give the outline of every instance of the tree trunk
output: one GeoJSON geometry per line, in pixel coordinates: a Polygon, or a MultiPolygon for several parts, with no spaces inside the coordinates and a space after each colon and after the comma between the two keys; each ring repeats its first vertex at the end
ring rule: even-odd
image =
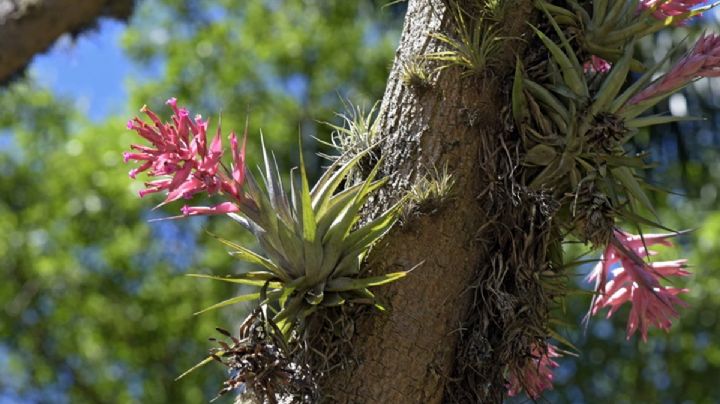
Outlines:
{"type": "MultiPolygon", "coordinates": [[[[410,0],[404,28],[382,104],[380,130],[383,175],[391,177],[389,183],[375,199],[368,216],[383,210],[408,191],[411,185],[430,168],[447,165],[455,181],[450,200],[430,214],[416,215],[395,228],[373,251],[366,267],[371,274],[409,269],[423,263],[407,277],[380,290],[379,294],[388,304],[389,312],[357,318],[351,352],[354,365],[330,373],[321,383],[328,402],[353,403],[501,402],[505,394],[505,371],[515,357],[527,350],[534,331],[525,329],[527,317],[520,315],[537,298],[520,296],[527,292],[540,293],[539,280],[526,274],[546,270],[546,246],[551,240],[549,226],[535,210],[542,207],[542,199],[526,190],[517,180],[517,135],[513,135],[509,97],[516,57],[522,58],[528,39],[528,23],[535,12],[529,0],[505,0],[503,19],[496,24],[503,39],[490,68],[477,75],[452,65],[433,74],[428,89],[408,86],[402,79],[403,64],[417,56],[449,49],[430,34],[439,33],[455,37],[455,23],[446,0],[410,0]]],[[[540,313],[539,323],[545,320],[547,308],[542,300],[532,313],[540,313]]]]}
{"type": "Polygon", "coordinates": [[[4,0],[0,2],[0,84],[6,83],[22,72],[35,54],[43,52],[51,46],[58,37],[67,32],[75,35],[92,26],[101,17],[111,17],[126,20],[132,11],[135,0],[4,0]]]}

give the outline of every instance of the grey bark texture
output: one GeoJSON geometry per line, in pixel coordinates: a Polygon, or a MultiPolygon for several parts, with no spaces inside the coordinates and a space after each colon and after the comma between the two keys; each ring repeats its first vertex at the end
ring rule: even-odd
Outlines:
{"type": "MultiPolygon", "coordinates": [[[[491,73],[483,77],[463,75],[460,67],[448,67],[434,74],[430,88],[423,91],[407,87],[401,80],[402,63],[417,56],[448,49],[430,33],[451,33],[451,16],[443,0],[410,0],[401,40],[382,103],[380,128],[382,163],[381,174],[391,179],[371,204],[370,217],[399,199],[417,179],[431,168],[447,164],[455,180],[451,201],[433,214],[419,216],[396,228],[373,251],[366,265],[371,274],[405,270],[425,262],[407,277],[380,290],[379,294],[389,305],[389,312],[361,317],[356,321],[353,348],[354,365],[332,373],[321,383],[328,402],[355,403],[438,403],[449,400],[447,389],[455,367],[457,345],[474,298],[469,288],[480,273],[494,270],[491,264],[508,251],[489,251],[482,243],[490,229],[485,225],[496,212],[487,212],[494,194],[487,191],[492,185],[481,164],[494,164],[486,156],[497,156],[502,145],[496,140],[501,138],[509,107],[507,94],[511,85],[516,56],[522,57],[528,31],[528,21],[535,13],[530,0],[507,0],[505,18],[499,24],[503,36],[507,37],[498,53],[491,73]]],[[[500,402],[505,394],[503,366],[493,364],[488,356],[485,383],[483,396],[471,401],[500,402]]]]}
{"type": "Polygon", "coordinates": [[[64,33],[77,34],[90,27],[101,17],[110,17],[124,20],[128,18],[133,10],[135,0],[0,0],[0,85],[21,74],[34,56],[48,49],[64,33]]]}

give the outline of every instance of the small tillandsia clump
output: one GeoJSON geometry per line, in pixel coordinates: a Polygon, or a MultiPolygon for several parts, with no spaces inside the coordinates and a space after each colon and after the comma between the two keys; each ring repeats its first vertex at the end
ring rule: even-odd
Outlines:
{"type": "MultiPolygon", "coordinates": [[[[132,178],[146,170],[150,177],[160,177],[145,183],[146,189],[140,191],[140,196],[158,192],[168,192],[162,205],[202,193],[225,200],[213,206],[183,206],[182,216],[226,214],[255,236],[263,255],[229,240],[217,238],[231,249],[231,255],[258,267],[258,270],[224,276],[196,274],[190,276],[256,287],[259,291],[230,298],[209,307],[198,313],[242,302],[254,301],[266,311],[266,324],[272,324],[287,346],[298,344],[306,319],[316,311],[347,304],[365,304],[385,309],[369,288],[385,284],[406,276],[409,270],[368,277],[361,274],[361,263],[373,244],[389,231],[398,218],[405,200],[401,200],[372,220],[359,224],[360,210],[373,192],[385,183],[385,179],[376,180],[377,163],[364,178],[353,185],[347,184],[347,176],[372,150],[357,150],[353,156],[337,158],[318,180],[314,187],[310,188],[303,159],[300,153],[299,185],[290,177],[290,195],[285,191],[275,158],[270,158],[262,143],[263,168],[259,180],[246,167],[246,150],[247,128],[241,145],[234,132],[229,135],[232,162],[228,167],[221,162],[224,152],[220,124],[209,146],[207,140],[208,122],[198,115],[192,120],[187,110],[178,107],[175,98],[168,101],[174,113],[170,122],[164,122],[146,106],[141,109],[149,118],[151,123],[135,118],[127,125],[154,146],[132,145],[133,152],[125,153],[125,161],[136,160],[142,165],[129,173],[132,178]]],[[[257,360],[253,366],[235,367],[240,373],[230,380],[233,387],[239,379],[255,394],[270,397],[282,393],[276,386],[258,382],[257,360]]],[[[255,359],[268,359],[267,365],[278,371],[275,361],[268,360],[270,346],[264,345],[255,355],[255,359]]],[[[216,351],[197,366],[202,365],[228,352],[236,359],[240,348],[228,346],[232,351],[216,351]]],[[[277,345],[271,351],[288,358],[291,353],[277,345]]]]}
{"type": "Polygon", "coordinates": [[[495,61],[502,42],[505,38],[500,36],[500,30],[493,20],[493,14],[500,12],[501,6],[496,2],[489,1],[486,5],[481,2],[462,2],[455,0],[448,0],[447,5],[449,9],[455,30],[454,35],[447,35],[443,33],[431,33],[431,36],[449,49],[426,54],[426,59],[443,63],[438,70],[453,66],[459,66],[464,69],[462,76],[480,75],[485,72],[495,61]]]}
{"type": "Polygon", "coordinates": [[[431,86],[430,79],[431,71],[430,73],[427,59],[421,55],[414,55],[401,61],[401,73],[400,81],[406,86],[421,92],[426,90],[431,86]]]}
{"type": "MultiPolygon", "coordinates": [[[[647,341],[649,329],[653,327],[668,331],[685,303],[680,297],[687,289],[666,284],[672,278],[689,276],[686,260],[652,261],[652,245],[671,245],[671,238],[684,233],[652,234],[631,234],[620,229],[619,223],[627,223],[639,229],[647,226],[665,228],[655,222],[657,217],[645,189],[649,188],[635,170],[649,168],[642,154],[631,155],[625,146],[641,128],[699,118],[643,114],[674,93],[702,77],[720,77],[720,35],[704,33],[684,56],[678,58],[684,43],[675,47],[657,64],[646,68],[634,56],[635,42],[669,26],[679,25],[719,4],[698,1],[658,0],[611,1],[607,0],[554,2],[535,0],[534,4],[544,15],[552,34],[534,28],[538,43],[547,49],[547,58],[526,69],[518,60],[512,92],[513,117],[524,151],[522,176],[531,189],[549,189],[561,206],[555,218],[563,233],[603,251],[599,262],[587,278],[595,284],[591,306],[585,321],[607,308],[609,317],[626,304],[630,305],[627,333],[628,339],[639,331],[643,341],[647,341]],[[677,59],[664,74],[659,73],[669,60],[677,59]],[[635,81],[630,75],[631,71],[642,72],[635,81]]],[[[535,342],[529,346],[530,358],[509,365],[509,393],[516,394],[521,387],[533,399],[539,398],[542,390],[552,387],[553,354],[535,342]]]]}
{"type": "Polygon", "coordinates": [[[402,212],[402,222],[407,223],[415,216],[434,213],[440,209],[450,200],[452,191],[455,184],[455,180],[449,170],[447,162],[439,169],[435,166],[414,182],[408,193],[408,200],[402,212]]]}
{"type": "Polygon", "coordinates": [[[347,175],[348,183],[353,184],[366,177],[379,161],[380,157],[378,148],[379,102],[377,102],[366,112],[365,107],[352,104],[348,101],[343,101],[347,112],[335,114],[342,120],[341,126],[325,122],[332,130],[330,142],[319,141],[332,148],[335,153],[331,154],[319,153],[320,157],[345,165],[358,155],[362,155],[361,159],[354,164],[347,175]]]}

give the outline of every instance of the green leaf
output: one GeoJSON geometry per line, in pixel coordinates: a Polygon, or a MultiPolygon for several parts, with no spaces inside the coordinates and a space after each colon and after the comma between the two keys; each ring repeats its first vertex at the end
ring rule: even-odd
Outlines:
{"type": "Polygon", "coordinates": [[[561,116],[566,123],[571,119],[570,114],[564,105],[544,87],[526,78],[524,81],[525,88],[535,97],[541,102],[552,109],[561,116]]]}
{"type": "Polygon", "coordinates": [[[604,79],[603,83],[598,91],[591,107],[591,115],[594,116],[599,112],[607,110],[612,102],[617,96],[627,78],[634,49],[634,41],[625,45],[625,52],[619,61],[615,63],[610,72],[604,79]]]}
{"type": "Polygon", "coordinates": [[[620,216],[624,218],[628,222],[632,223],[638,226],[641,225],[646,225],[651,227],[665,230],[671,232],[675,233],[678,231],[664,226],[659,223],[646,218],[628,209],[624,209],[619,212],[620,216]]]}
{"type": "Polygon", "coordinates": [[[330,280],[327,284],[325,289],[330,292],[340,292],[354,290],[362,290],[370,287],[383,285],[395,281],[404,277],[408,274],[408,271],[401,271],[373,277],[363,278],[356,278],[342,277],[330,280]]]}
{"type": "Polygon", "coordinates": [[[320,216],[326,207],[338,186],[339,186],[353,167],[364,157],[370,152],[372,148],[368,148],[355,156],[345,164],[341,165],[341,159],[337,159],[325,172],[318,181],[311,191],[312,199],[312,205],[316,215],[320,216]]]}
{"type": "MultiPolygon", "coordinates": [[[[680,51],[685,40],[684,40],[674,47],[664,56],[662,60],[646,71],[638,80],[634,82],[617,97],[612,103],[608,112],[617,113],[624,108],[626,103],[652,80],[655,74],[665,63],[669,59],[680,51]]],[[[629,118],[639,115],[638,113],[629,118]]],[[[627,117],[624,113],[620,115],[627,117]]]]}
{"type": "Polygon", "coordinates": [[[302,145],[300,141],[300,166],[301,188],[301,210],[303,222],[303,236],[304,240],[311,243],[315,241],[316,231],[316,224],[314,211],[312,205],[309,186],[307,176],[302,149],[302,145]]]}
{"type": "Polygon", "coordinates": [[[186,274],[185,276],[204,279],[209,279],[238,284],[261,287],[267,283],[269,287],[273,289],[279,288],[283,285],[279,282],[268,282],[276,278],[274,275],[266,272],[250,272],[238,275],[218,276],[199,274],[186,274]]]}
{"type": "MultiPolygon", "coordinates": [[[[203,360],[186,371],[184,372],[176,378],[175,377],[175,381],[177,381],[181,379],[197,369],[209,363],[214,360],[214,356],[210,355],[203,360]]],[[[219,351],[214,354],[217,355],[222,355],[223,351],[219,351]]]]}
{"type": "Polygon", "coordinates": [[[639,128],[649,126],[659,125],[676,122],[687,121],[694,121],[703,120],[707,119],[703,117],[686,116],[658,115],[652,115],[643,117],[636,118],[626,121],[625,126],[632,128],[639,128]]]}
{"type": "Polygon", "coordinates": [[[326,307],[332,307],[339,306],[345,304],[346,300],[341,293],[335,292],[326,293],[324,298],[321,304],[326,307]]]}
{"type": "Polygon", "coordinates": [[[332,223],[330,228],[323,239],[323,245],[334,243],[339,246],[340,241],[344,239],[352,227],[359,218],[357,214],[364,204],[368,196],[381,162],[378,162],[373,169],[364,182],[362,186],[351,202],[340,212],[338,218],[332,223]]]}
{"type": "Polygon", "coordinates": [[[387,232],[397,219],[400,211],[406,202],[408,197],[406,196],[376,218],[375,219],[349,234],[343,242],[343,250],[344,252],[360,249],[367,249],[373,243],[387,232]]]}
{"type": "MultiPolygon", "coordinates": [[[[580,96],[587,96],[588,92],[586,84],[581,76],[582,68],[578,63],[574,64],[562,50],[561,48],[546,36],[543,32],[531,25],[532,28],[550,52],[553,58],[559,65],[563,74],[565,84],[574,92],[580,96]]],[[[574,51],[572,54],[574,59],[574,51]]]]}
{"type": "Polygon", "coordinates": [[[641,169],[645,169],[651,167],[649,164],[645,163],[641,157],[625,156],[606,155],[604,156],[598,156],[597,158],[605,161],[609,165],[613,167],[627,167],[641,169]]]}
{"type": "Polygon", "coordinates": [[[556,340],[560,343],[570,348],[576,352],[580,352],[579,349],[568,340],[555,331],[551,329],[548,329],[550,337],[556,340]]]}
{"type": "Polygon", "coordinates": [[[235,250],[230,254],[252,264],[261,265],[280,279],[286,282],[291,278],[282,269],[276,266],[273,262],[246,248],[240,245],[214,235],[211,232],[211,235],[222,243],[235,250]]]}
{"type": "Polygon", "coordinates": [[[305,304],[305,293],[297,293],[289,298],[284,306],[278,314],[274,316],[273,320],[277,323],[283,321],[287,321],[294,322],[301,310],[305,304]]]}
{"type": "Polygon", "coordinates": [[[638,202],[656,217],[658,217],[649,199],[642,189],[640,184],[635,177],[631,169],[627,167],[619,167],[611,170],[613,176],[618,179],[623,186],[633,197],[638,202]]]}
{"type": "Polygon", "coordinates": [[[531,148],[526,154],[525,159],[525,163],[533,165],[542,166],[547,166],[555,159],[557,155],[557,151],[553,147],[543,144],[538,144],[531,148]]]}
{"type": "MultiPolygon", "coordinates": [[[[324,238],[327,231],[331,225],[338,217],[340,213],[356,196],[362,189],[365,184],[361,183],[352,186],[331,197],[325,208],[318,212],[316,218],[318,225],[317,227],[318,237],[324,238]]],[[[372,193],[377,189],[381,187],[387,182],[387,178],[373,182],[367,190],[368,193],[372,193]]]]}
{"type": "Polygon", "coordinates": [[[523,71],[521,59],[517,57],[516,63],[514,79],[512,91],[512,109],[513,115],[516,125],[520,126],[529,116],[527,101],[523,91],[523,71]]]}
{"type": "Polygon", "coordinates": [[[195,313],[193,314],[198,315],[205,312],[219,308],[239,303],[258,299],[260,296],[260,292],[243,295],[238,296],[228,299],[195,313]]]}

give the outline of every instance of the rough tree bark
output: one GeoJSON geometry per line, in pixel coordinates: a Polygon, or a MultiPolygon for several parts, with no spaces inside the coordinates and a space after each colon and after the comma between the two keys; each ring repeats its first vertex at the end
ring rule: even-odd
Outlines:
{"type": "MultiPolygon", "coordinates": [[[[374,251],[367,265],[372,273],[408,269],[424,261],[422,265],[406,278],[378,292],[391,306],[388,314],[373,315],[357,319],[353,344],[354,366],[330,374],[321,384],[328,401],[347,403],[437,403],[445,401],[500,402],[505,395],[504,366],[496,356],[502,348],[504,332],[486,323],[477,339],[487,342],[485,361],[478,383],[482,393],[471,399],[450,399],[449,382],[455,372],[458,343],[475,296],[467,289],[482,274],[488,274],[497,269],[492,263],[512,260],[512,250],[490,250],[484,240],[492,239],[497,228],[485,225],[498,214],[523,214],[528,209],[520,209],[515,212],[493,212],[494,180],[483,173],[495,173],[499,167],[482,167],[481,164],[495,164],[492,157],[504,152],[501,140],[509,108],[509,96],[516,55],[522,58],[528,36],[528,21],[536,14],[529,0],[506,0],[504,20],[499,22],[502,36],[508,38],[496,54],[493,68],[484,75],[464,75],[460,67],[447,67],[433,77],[431,87],[425,91],[410,88],[401,81],[402,63],[414,57],[448,49],[428,34],[443,33],[452,36],[452,19],[444,0],[410,0],[401,40],[382,103],[380,130],[383,165],[380,172],[391,180],[374,202],[370,216],[396,201],[428,167],[448,165],[455,181],[453,199],[435,213],[418,217],[394,229],[374,251]]],[[[539,249],[527,248],[533,254],[545,254],[539,249]]]]}
{"type": "Polygon", "coordinates": [[[23,71],[34,55],[45,51],[64,33],[78,34],[95,23],[101,17],[110,17],[124,20],[128,18],[133,10],[134,0],[0,0],[0,84],[5,83],[23,71]]]}

